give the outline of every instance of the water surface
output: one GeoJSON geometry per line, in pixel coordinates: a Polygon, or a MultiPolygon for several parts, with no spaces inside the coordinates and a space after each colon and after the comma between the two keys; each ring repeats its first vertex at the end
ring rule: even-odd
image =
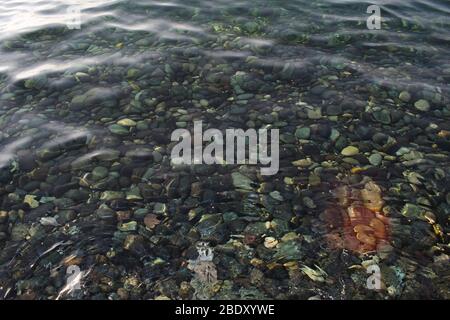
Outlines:
{"type": "Polygon", "coordinates": [[[229,299],[309,299],[360,299],[449,298],[448,257],[450,200],[449,183],[450,121],[449,89],[450,71],[449,1],[298,1],[105,1],[43,1],[4,1],[0,2],[0,295],[6,299],[45,299],[66,298],[103,299],[229,299]],[[215,165],[173,166],[170,161],[171,133],[178,128],[192,129],[194,120],[202,120],[205,128],[280,129],[280,171],[270,178],[259,175],[259,167],[249,165],[215,165]],[[83,288],[71,295],[64,292],[70,265],[84,272],[83,288]],[[381,30],[368,30],[366,8],[373,3],[381,7],[381,30]],[[367,288],[368,266],[380,266],[381,290],[367,288]],[[213,249],[214,258],[205,262],[197,257],[202,245],[213,249]],[[363,218],[356,223],[347,216],[362,206],[363,218]],[[382,221],[383,234],[375,238],[373,218],[382,221]],[[353,229],[357,224],[369,227],[369,240],[353,229]],[[75,8],[81,11],[79,28],[70,28],[77,17],[75,8]],[[379,204],[368,204],[367,197],[379,204]]]}

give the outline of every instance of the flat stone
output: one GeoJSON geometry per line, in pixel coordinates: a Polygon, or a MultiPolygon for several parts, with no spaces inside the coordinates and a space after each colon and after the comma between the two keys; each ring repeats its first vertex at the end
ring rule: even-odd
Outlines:
{"type": "Polygon", "coordinates": [[[273,191],[268,194],[274,199],[279,201],[283,201],[284,200],[282,196],[279,191],[273,191]]]}
{"type": "Polygon", "coordinates": [[[123,192],[117,191],[105,191],[101,194],[100,198],[101,200],[108,201],[113,200],[126,198],[123,192]]]}
{"type": "Polygon", "coordinates": [[[359,149],[353,146],[349,146],[345,148],[341,151],[341,153],[342,155],[347,156],[353,156],[359,153],[359,149]]]}
{"type": "Polygon", "coordinates": [[[108,127],[108,128],[110,131],[111,132],[118,135],[128,135],[130,130],[125,127],[117,124],[113,124],[108,127]]]}
{"type": "Polygon", "coordinates": [[[234,172],[233,174],[232,172],[232,178],[234,187],[238,189],[249,190],[253,190],[252,184],[253,182],[251,179],[238,172],[234,172]]]}
{"type": "Polygon", "coordinates": [[[122,119],[117,122],[118,125],[126,127],[133,127],[137,125],[137,124],[134,120],[126,118],[124,119],[122,119]]]}

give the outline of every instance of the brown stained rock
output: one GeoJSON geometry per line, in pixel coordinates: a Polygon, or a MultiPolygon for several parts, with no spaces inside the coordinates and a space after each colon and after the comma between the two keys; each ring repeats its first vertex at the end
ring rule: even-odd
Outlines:
{"type": "Polygon", "coordinates": [[[338,205],[333,207],[327,208],[320,216],[321,220],[325,223],[328,231],[327,238],[331,248],[343,248],[360,253],[367,253],[389,245],[390,236],[389,231],[389,219],[381,214],[380,212],[384,203],[381,193],[381,188],[371,180],[364,185],[364,189],[351,188],[347,186],[342,186],[333,191],[338,205]]]}
{"type": "Polygon", "coordinates": [[[147,214],[144,219],[144,223],[148,229],[152,230],[154,228],[161,222],[157,217],[155,214],[147,214]]]}

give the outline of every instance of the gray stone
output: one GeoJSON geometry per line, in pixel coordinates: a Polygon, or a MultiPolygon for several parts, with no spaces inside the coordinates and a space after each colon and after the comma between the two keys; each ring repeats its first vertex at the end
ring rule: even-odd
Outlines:
{"type": "Polygon", "coordinates": [[[421,100],[416,101],[414,105],[417,110],[424,112],[426,112],[430,110],[430,106],[429,102],[423,99],[419,99],[421,100]]]}
{"type": "Polygon", "coordinates": [[[307,111],[307,115],[309,119],[313,120],[317,120],[322,118],[322,114],[321,109],[322,108],[318,107],[313,109],[308,109],[307,111]]]}
{"type": "Polygon", "coordinates": [[[383,124],[390,124],[391,122],[391,116],[389,111],[384,109],[383,110],[377,111],[376,110],[373,114],[374,119],[378,122],[382,123],[383,124]]]}
{"type": "Polygon", "coordinates": [[[371,155],[368,160],[370,161],[368,162],[374,166],[377,166],[381,164],[382,160],[383,159],[381,155],[377,153],[375,153],[371,155]]]}
{"type": "Polygon", "coordinates": [[[411,98],[411,97],[410,93],[406,91],[402,91],[399,95],[399,99],[404,102],[409,102],[411,98]]]}
{"type": "Polygon", "coordinates": [[[234,172],[233,174],[232,172],[232,178],[234,187],[238,189],[249,190],[249,191],[253,190],[252,184],[253,182],[251,179],[238,172],[234,172]]]}
{"type": "Polygon", "coordinates": [[[129,129],[120,125],[116,124],[113,124],[108,127],[108,128],[110,131],[111,132],[118,135],[128,135],[129,133],[129,129]]]}
{"type": "Polygon", "coordinates": [[[108,169],[104,167],[98,166],[100,167],[95,167],[92,171],[92,178],[94,181],[98,181],[108,176],[108,169]]]}
{"type": "Polygon", "coordinates": [[[297,130],[295,132],[295,136],[299,139],[309,139],[311,131],[312,130],[308,127],[300,127],[302,128],[297,128],[297,130]]]}

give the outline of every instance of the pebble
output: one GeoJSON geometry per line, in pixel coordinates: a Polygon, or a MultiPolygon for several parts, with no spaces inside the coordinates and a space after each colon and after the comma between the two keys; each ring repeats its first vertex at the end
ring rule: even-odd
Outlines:
{"type": "Polygon", "coordinates": [[[342,155],[347,156],[353,156],[358,154],[359,153],[359,149],[357,147],[351,146],[346,146],[341,152],[342,155]]]}
{"type": "Polygon", "coordinates": [[[119,225],[119,230],[123,232],[127,232],[136,231],[137,229],[137,222],[135,221],[131,221],[127,223],[123,223],[120,227],[119,225]]]}
{"type": "Polygon", "coordinates": [[[383,159],[381,155],[377,153],[375,153],[371,155],[368,160],[370,161],[368,162],[374,166],[377,166],[381,164],[382,160],[383,159]]]}
{"type": "Polygon", "coordinates": [[[423,99],[419,99],[421,100],[416,101],[414,105],[417,110],[424,112],[426,112],[430,110],[430,105],[428,101],[423,99]]]}
{"type": "Polygon", "coordinates": [[[299,139],[309,139],[311,131],[312,130],[308,127],[300,127],[302,128],[298,128],[295,132],[295,136],[299,139]]]}
{"type": "Polygon", "coordinates": [[[312,120],[317,120],[322,118],[322,112],[320,107],[319,107],[312,109],[308,109],[307,114],[308,118],[312,120]]]}
{"type": "Polygon", "coordinates": [[[238,189],[249,190],[253,190],[252,184],[253,182],[251,179],[238,172],[234,172],[233,174],[232,172],[232,178],[234,187],[238,189]]]}
{"type": "Polygon", "coordinates": [[[399,95],[399,99],[404,102],[409,102],[411,100],[411,96],[409,92],[405,91],[402,91],[399,95]]]}
{"type": "Polygon", "coordinates": [[[383,110],[377,111],[376,110],[373,114],[374,119],[379,122],[383,124],[390,124],[391,122],[391,115],[389,111],[384,109],[383,110]]]}
{"type": "Polygon", "coordinates": [[[307,168],[307,167],[311,166],[313,162],[312,161],[310,158],[305,158],[307,159],[300,159],[292,162],[293,165],[297,167],[307,168]]]}
{"type": "Polygon", "coordinates": [[[34,195],[26,195],[23,202],[29,205],[31,209],[32,208],[37,208],[39,205],[39,203],[36,199],[35,201],[36,196],[34,195]]]}
{"type": "Polygon", "coordinates": [[[275,238],[271,237],[266,237],[264,240],[264,246],[269,249],[271,249],[277,246],[278,242],[275,238]]]}
{"type": "Polygon", "coordinates": [[[100,197],[101,200],[108,201],[117,199],[121,199],[125,198],[125,194],[123,192],[117,191],[106,191],[102,193],[100,197]]]}
{"type": "Polygon", "coordinates": [[[124,119],[122,119],[117,122],[118,125],[126,127],[133,127],[137,125],[137,124],[134,120],[126,118],[124,119]]]}
{"type": "Polygon", "coordinates": [[[422,208],[414,204],[410,203],[406,203],[401,212],[402,215],[408,218],[412,218],[416,219],[427,220],[425,217],[425,209],[422,208]]]}
{"type": "Polygon", "coordinates": [[[108,169],[104,167],[98,166],[100,167],[95,167],[92,171],[92,178],[94,181],[98,181],[108,176],[108,169]]]}
{"type": "Polygon", "coordinates": [[[269,195],[274,199],[279,201],[283,201],[284,199],[280,193],[279,191],[272,191],[274,192],[270,192],[269,195]]]}
{"type": "Polygon", "coordinates": [[[166,213],[167,211],[167,207],[165,203],[156,203],[153,210],[154,213],[159,214],[161,215],[166,213]]]}
{"type": "Polygon", "coordinates": [[[111,132],[118,135],[127,135],[129,134],[129,130],[125,127],[117,124],[112,124],[114,125],[110,125],[108,128],[110,131],[111,132]]]}

